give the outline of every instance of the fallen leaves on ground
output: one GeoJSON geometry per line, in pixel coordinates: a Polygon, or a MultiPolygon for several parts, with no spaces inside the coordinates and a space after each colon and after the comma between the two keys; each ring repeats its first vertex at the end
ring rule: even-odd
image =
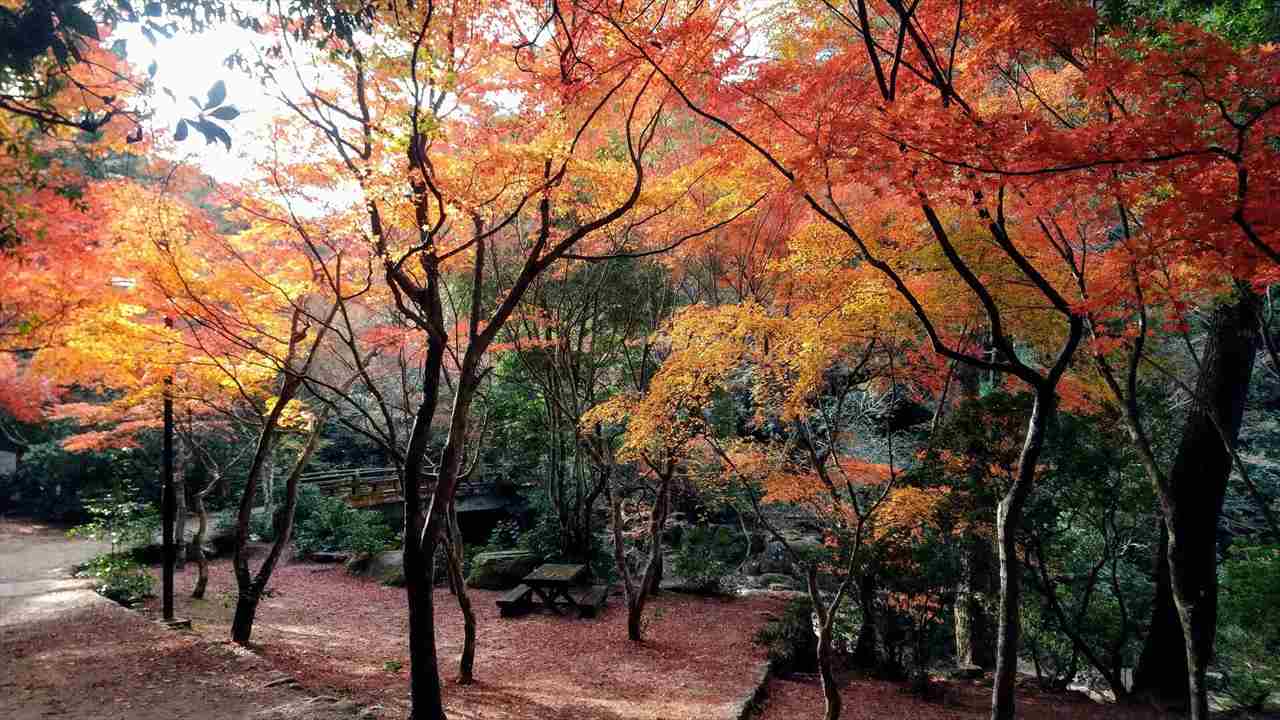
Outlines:
{"type": "MultiPolygon", "coordinates": [[[[627,641],[625,605],[617,596],[597,619],[582,619],[536,613],[517,618],[499,618],[494,601],[500,592],[469,590],[479,624],[474,685],[454,685],[463,631],[462,617],[455,598],[443,587],[435,592],[439,656],[450,717],[488,720],[528,718],[710,720],[733,717],[735,703],[752,690],[754,669],[764,658],[763,650],[752,641],[757,630],[779,607],[778,600],[763,597],[729,600],[665,594],[652,600],[648,614],[645,644],[627,641]]],[[[338,565],[290,564],[276,570],[258,612],[252,642],[261,655],[313,692],[344,694],[361,703],[383,705],[389,718],[406,715],[409,662],[407,646],[408,621],[404,590],[350,575],[338,565]]],[[[228,561],[212,562],[207,600],[193,601],[185,596],[194,583],[193,563],[178,574],[178,614],[194,619],[197,631],[211,638],[227,637],[235,598],[235,584],[228,561]]]]}

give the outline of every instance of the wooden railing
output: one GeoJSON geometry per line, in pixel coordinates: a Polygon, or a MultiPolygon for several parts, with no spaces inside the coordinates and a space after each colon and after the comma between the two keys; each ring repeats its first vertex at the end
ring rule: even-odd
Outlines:
{"type": "MultiPolygon", "coordinates": [[[[341,498],[354,507],[365,507],[402,502],[402,489],[396,469],[392,467],[381,468],[348,468],[305,473],[299,478],[302,483],[317,486],[324,495],[341,498]]],[[[457,497],[481,495],[493,491],[496,485],[494,481],[465,481],[458,486],[457,497]]],[[[434,492],[434,482],[423,483],[422,495],[425,500],[434,492]]]]}

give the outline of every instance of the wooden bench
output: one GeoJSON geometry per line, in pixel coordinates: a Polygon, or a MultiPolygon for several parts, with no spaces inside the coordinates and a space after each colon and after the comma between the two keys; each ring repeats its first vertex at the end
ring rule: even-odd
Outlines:
{"type": "Polygon", "coordinates": [[[606,605],[609,592],[609,587],[601,585],[596,585],[583,588],[572,593],[579,610],[579,616],[583,618],[595,617],[606,605]]]}
{"type": "Polygon", "coordinates": [[[530,600],[533,588],[523,583],[496,598],[496,604],[502,617],[507,617],[517,615],[527,611],[533,606],[530,600]]]}

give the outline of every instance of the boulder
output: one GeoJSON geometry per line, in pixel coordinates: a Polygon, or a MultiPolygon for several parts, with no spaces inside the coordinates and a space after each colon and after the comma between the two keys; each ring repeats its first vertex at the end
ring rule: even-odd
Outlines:
{"type": "Polygon", "coordinates": [[[662,531],[663,542],[670,547],[675,547],[679,546],[690,527],[688,523],[681,520],[668,519],[662,531]]]}
{"type": "Polygon", "coordinates": [[[370,555],[355,557],[346,562],[347,571],[354,575],[369,577],[385,584],[403,584],[403,553],[399,550],[389,550],[370,555]]]}
{"type": "Polygon", "coordinates": [[[756,580],[760,587],[764,587],[773,590],[798,590],[802,589],[799,582],[791,575],[779,573],[767,573],[759,576],[756,580]]]}
{"type": "MultiPolygon", "coordinates": [[[[767,543],[764,550],[755,560],[751,569],[757,574],[791,574],[793,567],[792,557],[782,542],[774,540],[767,543]]],[[[807,556],[820,553],[824,550],[824,543],[820,537],[804,535],[787,536],[787,541],[795,551],[803,556],[807,556]]]]}
{"type": "Polygon", "coordinates": [[[792,570],[793,562],[791,557],[782,543],[776,540],[767,543],[763,552],[752,564],[752,569],[760,575],[771,574],[787,574],[792,570]]]}
{"type": "Polygon", "coordinates": [[[976,665],[961,665],[946,671],[946,677],[957,680],[975,680],[980,679],[984,676],[985,672],[982,668],[976,665]]]}
{"type": "Polygon", "coordinates": [[[480,553],[472,560],[472,568],[467,580],[468,587],[497,590],[509,589],[518,585],[525,576],[541,564],[543,560],[536,554],[528,551],[513,550],[480,553]]]}

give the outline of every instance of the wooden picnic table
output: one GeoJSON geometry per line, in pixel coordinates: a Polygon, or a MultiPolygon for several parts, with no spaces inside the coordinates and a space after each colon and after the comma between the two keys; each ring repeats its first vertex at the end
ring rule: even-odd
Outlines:
{"type": "Polygon", "coordinates": [[[587,571],[586,564],[565,564],[548,563],[539,566],[523,578],[523,582],[540,598],[543,604],[557,614],[562,614],[557,602],[564,602],[582,614],[583,608],[569,593],[570,589],[580,584],[587,571]]]}

